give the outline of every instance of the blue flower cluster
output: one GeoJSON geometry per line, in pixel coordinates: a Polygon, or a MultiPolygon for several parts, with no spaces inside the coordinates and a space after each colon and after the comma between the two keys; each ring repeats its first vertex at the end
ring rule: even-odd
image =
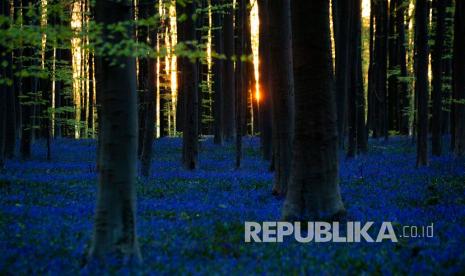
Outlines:
{"type": "MultiPolygon", "coordinates": [[[[341,159],[340,170],[342,195],[351,221],[392,221],[394,226],[434,224],[434,238],[400,238],[398,243],[316,243],[300,244],[291,240],[280,243],[244,243],[244,221],[268,221],[279,220],[282,201],[271,196],[272,175],[268,170],[268,164],[261,160],[258,138],[244,138],[244,158],[241,170],[234,170],[234,149],[232,145],[216,146],[210,139],[202,142],[200,149],[200,169],[192,172],[183,170],[180,165],[181,139],[159,139],[155,144],[151,176],[147,179],[140,179],[138,185],[138,232],[144,263],[139,269],[141,274],[167,274],[178,273],[201,274],[303,274],[320,273],[421,274],[426,273],[465,274],[465,160],[449,155],[432,159],[429,168],[415,168],[415,148],[407,138],[394,137],[388,141],[370,141],[370,154],[349,160],[341,159]]],[[[91,238],[93,213],[96,195],[95,142],[91,140],[77,140],[57,139],[53,144],[53,162],[46,162],[43,144],[34,145],[32,161],[9,160],[0,176],[0,274],[57,274],[64,275],[80,273],[80,263],[91,238]]]]}

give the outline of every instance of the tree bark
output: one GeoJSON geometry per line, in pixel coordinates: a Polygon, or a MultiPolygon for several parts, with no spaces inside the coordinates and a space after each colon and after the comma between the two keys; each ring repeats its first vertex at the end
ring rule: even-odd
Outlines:
{"type": "Polygon", "coordinates": [[[329,1],[325,0],[308,1],[304,0],[292,0],[291,16],[292,20],[294,76],[295,92],[295,127],[291,176],[282,215],[284,220],[336,219],[345,212],[341,198],[338,180],[337,126],[335,112],[334,94],[331,89],[330,56],[329,1]]]}
{"type": "Polygon", "coordinates": [[[455,155],[460,156],[465,156],[465,77],[465,22],[465,1],[455,1],[454,44],[453,56],[454,62],[454,104],[455,108],[454,112],[455,120],[455,128],[454,133],[455,137],[454,150],[455,155]]]}
{"type": "MultiPolygon", "coordinates": [[[[222,127],[223,117],[222,119],[223,111],[223,99],[224,95],[223,82],[223,61],[220,57],[213,60],[213,83],[214,101],[213,105],[214,115],[214,143],[218,145],[223,145],[223,134],[222,127]]],[[[222,15],[220,11],[221,0],[213,0],[211,4],[213,9],[212,13],[213,21],[213,51],[219,55],[224,54],[223,47],[222,25],[223,25],[222,15]]]]}
{"type": "Polygon", "coordinates": [[[399,112],[400,116],[400,133],[404,135],[409,135],[409,115],[407,111],[410,106],[410,98],[407,84],[406,79],[408,77],[407,72],[406,56],[405,37],[405,13],[406,5],[404,4],[404,0],[397,0],[396,19],[397,40],[396,44],[398,61],[397,62],[400,68],[400,75],[401,79],[398,80],[399,85],[398,89],[398,93],[400,102],[399,112]]]}
{"type": "MultiPolygon", "coordinates": [[[[100,120],[100,157],[97,202],[92,244],[88,256],[90,260],[94,259],[103,260],[110,256],[123,257],[127,260],[142,262],[136,232],[136,193],[138,128],[135,59],[131,57],[126,57],[118,53],[114,56],[96,56],[96,62],[100,71],[97,75],[97,82],[99,82],[99,89],[101,107],[100,120]]],[[[95,8],[96,23],[106,25],[132,21],[132,1],[97,1],[95,8]]],[[[111,31],[105,27],[101,36],[105,43],[117,43],[123,39],[132,38],[132,31],[129,27],[122,33],[110,35],[111,31]]]]}
{"type": "Polygon", "coordinates": [[[432,85],[432,138],[432,154],[436,156],[440,156],[442,152],[442,104],[443,98],[442,94],[443,72],[444,65],[443,58],[444,38],[445,28],[445,21],[446,5],[445,1],[434,0],[433,4],[434,6],[436,22],[434,44],[432,51],[432,72],[433,76],[432,85]]]}
{"type": "Polygon", "coordinates": [[[270,35],[269,46],[271,55],[270,62],[272,95],[273,127],[273,136],[274,168],[274,183],[272,191],[274,195],[285,195],[287,191],[292,157],[292,139],[294,124],[294,89],[293,78],[292,55],[292,37],[291,30],[290,5],[290,0],[273,0],[269,2],[269,12],[270,18],[269,27],[270,35]]]}
{"type": "Polygon", "coordinates": [[[415,57],[416,71],[416,80],[415,87],[418,101],[417,124],[417,166],[428,166],[428,154],[427,150],[428,146],[427,140],[428,130],[428,69],[428,9],[427,0],[417,0],[415,8],[415,38],[415,45],[416,53],[415,57]]]}
{"type": "Polygon", "coordinates": [[[229,0],[223,0],[226,6],[223,21],[223,30],[224,52],[226,58],[224,62],[224,72],[223,76],[224,80],[224,84],[223,89],[224,89],[222,122],[223,130],[223,137],[226,142],[232,142],[235,136],[235,119],[236,115],[235,108],[235,90],[234,67],[234,63],[232,59],[235,53],[234,36],[234,16],[233,1],[229,0]]]}
{"type": "MultiPolygon", "coordinates": [[[[199,78],[197,61],[183,57],[181,70],[184,99],[184,111],[183,138],[183,151],[182,162],[185,169],[189,170],[193,170],[197,168],[198,150],[199,113],[199,101],[198,103],[199,91],[198,78],[199,78]]],[[[180,24],[179,28],[182,33],[183,41],[197,41],[196,28],[196,21],[193,16],[196,9],[195,1],[191,3],[187,3],[182,12],[187,15],[188,19],[180,24]]]]}
{"type": "Polygon", "coordinates": [[[339,144],[340,149],[344,148],[344,143],[346,135],[347,123],[347,106],[348,108],[347,100],[349,87],[350,73],[349,62],[350,60],[349,56],[350,34],[350,23],[351,19],[350,12],[351,1],[341,0],[333,0],[333,6],[335,9],[333,18],[335,34],[335,49],[336,55],[335,76],[337,112],[337,120],[339,144]]]}
{"type": "MultiPolygon", "coordinates": [[[[141,157],[141,174],[145,177],[149,177],[152,157],[153,145],[153,141],[155,134],[155,111],[156,75],[156,58],[152,57],[148,57],[145,64],[148,67],[143,71],[147,71],[146,90],[144,95],[145,109],[145,118],[144,122],[145,124],[143,136],[143,141],[141,157]]],[[[148,44],[154,49],[156,46],[157,32],[157,28],[147,28],[148,44]]],[[[149,18],[155,15],[155,5],[152,3],[148,3],[140,2],[146,5],[144,10],[145,14],[144,17],[149,18]]]]}

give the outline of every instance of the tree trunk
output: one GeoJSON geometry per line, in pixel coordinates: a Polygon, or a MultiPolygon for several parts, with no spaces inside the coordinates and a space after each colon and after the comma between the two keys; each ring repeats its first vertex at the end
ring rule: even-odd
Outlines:
{"type": "Polygon", "coordinates": [[[224,61],[224,72],[223,77],[224,81],[223,111],[222,117],[223,121],[222,125],[223,127],[223,137],[226,142],[232,142],[235,136],[235,119],[236,115],[235,108],[235,90],[234,67],[234,63],[232,59],[235,53],[234,36],[234,20],[233,13],[234,15],[233,2],[230,0],[224,0],[224,4],[226,5],[223,21],[223,30],[224,52],[226,58],[224,61]]]}
{"type": "Polygon", "coordinates": [[[335,80],[336,89],[337,117],[337,124],[339,143],[340,149],[344,148],[344,144],[347,124],[347,99],[349,87],[350,71],[349,65],[350,25],[351,18],[350,15],[350,11],[351,1],[341,0],[334,0],[333,6],[335,9],[333,18],[335,34],[335,41],[336,63],[335,73],[336,81],[335,80]]]}
{"type": "MultiPolygon", "coordinates": [[[[145,124],[143,136],[143,141],[141,157],[141,175],[145,177],[150,177],[150,171],[152,155],[153,141],[155,134],[155,111],[156,75],[156,58],[152,57],[148,57],[145,63],[147,67],[144,71],[147,72],[146,89],[144,97],[145,113],[145,118],[144,122],[145,124]]],[[[148,42],[152,49],[155,49],[157,36],[157,28],[147,28],[147,32],[148,42]]],[[[155,15],[155,5],[149,4],[144,10],[145,13],[144,17],[149,18],[155,15]]]]}
{"type": "MultiPolygon", "coordinates": [[[[214,115],[214,143],[218,145],[223,145],[223,134],[222,127],[223,117],[222,119],[223,111],[223,99],[224,95],[223,82],[223,60],[219,58],[215,58],[213,62],[213,85],[214,101],[213,105],[214,115]]],[[[221,1],[219,0],[213,0],[211,4],[213,9],[212,13],[213,21],[213,51],[220,55],[224,53],[223,49],[223,45],[222,26],[223,25],[222,14],[218,9],[220,9],[221,1]]]]}
{"type": "MultiPolygon", "coordinates": [[[[198,142],[199,120],[198,111],[199,113],[199,106],[198,97],[199,93],[198,76],[199,78],[197,61],[183,57],[181,70],[184,99],[184,112],[185,110],[183,129],[183,151],[182,162],[185,169],[192,170],[197,169],[198,155],[198,142]]],[[[185,22],[180,23],[179,26],[183,41],[197,41],[196,28],[196,21],[193,17],[196,7],[195,1],[192,3],[187,3],[183,10],[188,18],[185,22]]]]}
{"type": "MultiPolygon", "coordinates": [[[[33,86],[34,78],[29,76],[21,78],[21,98],[22,122],[20,148],[20,152],[22,160],[30,159],[31,155],[31,151],[33,120],[32,118],[33,114],[33,105],[34,99],[33,94],[33,86]]],[[[34,58],[34,50],[30,47],[24,47],[22,54],[20,58],[22,61],[21,70],[29,70],[32,65],[32,61],[30,60],[34,58]]],[[[29,5],[30,1],[22,1],[22,8],[23,24],[28,25],[32,25],[33,21],[28,15],[29,5]]]]}
{"type": "Polygon", "coordinates": [[[397,38],[397,55],[398,59],[397,63],[400,68],[400,75],[401,79],[398,80],[399,85],[398,89],[398,93],[400,102],[399,112],[398,117],[400,114],[400,133],[404,135],[409,135],[409,115],[407,111],[410,107],[410,103],[408,87],[406,80],[407,76],[408,78],[407,71],[406,57],[405,36],[405,13],[404,13],[406,6],[404,3],[404,0],[397,0],[398,2],[396,13],[396,28],[398,37],[397,38]]]}
{"type": "Polygon", "coordinates": [[[454,102],[455,108],[454,112],[455,120],[455,127],[454,134],[455,134],[454,153],[458,156],[465,156],[465,77],[465,33],[465,2],[456,0],[455,5],[454,50],[454,92],[454,102]]]}
{"type": "Polygon", "coordinates": [[[262,154],[264,160],[270,161],[272,157],[272,111],[271,113],[272,105],[272,90],[270,70],[270,60],[269,39],[270,35],[269,24],[270,19],[268,9],[269,0],[260,0],[258,3],[260,24],[259,29],[259,52],[260,90],[259,94],[260,108],[259,112],[260,114],[260,137],[262,154]]]}
{"type": "MultiPolygon", "coordinates": [[[[99,65],[98,79],[101,108],[100,119],[100,148],[99,181],[93,239],[89,254],[89,259],[105,260],[109,256],[124,257],[125,260],[140,262],[141,258],[136,233],[136,193],[137,161],[137,150],[138,134],[136,81],[135,58],[117,55],[108,57],[97,56],[96,61],[99,65]]],[[[96,2],[95,11],[96,22],[105,26],[132,21],[132,2],[127,0],[118,2],[100,1],[96,2]]],[[[105,43],[119,43],[123,38],[122,34],[110,34],[111,30],[104,28],[101,37],[105,43]]],[[[132,37],[132,31],[129,27],[125,32],[128,37],[132,37]]]]}
{"type": "Polygon", "coordinates": [[[388,63],[388,103],[387,101],[388,108],[388,130],[394,130],[398,131],[400,129],[399,122],[397,114],[399,113],[398,106],[399,108],[398,79],[398,56],[396,44],[397,40],[396,19],[397,0],[391,0],[389,7],[389,25],[388,48],[388,56],[389,54],[388,63]]]}
{"type": "Polygon", "coordinates": [[[436,156],[440,156],[442,152],[442,103],[443,99],[442,95],[443,71],[444,65],[443,56],[445,25],[446,2],[442,0],[434,0],[433,4],[434,4],[436,23],[434,45],[432,51],[432,74],[433,72],[432,88],[432,154],[436,156]]]}
{"type": "Polygon", "coordinates": [[[292,157],[292,143],[294,112],[294,92],[292,60],[292,43],[290,9],[290,0],[273,0],[269,2],[269,11],[270,19],[269,26],[270,36],[269,45],[271,56],[270,61],[272,96],[273,126],[273,149],[275,161],[274,166],[275,171],[274,178],[274,183],[272,191],[274,195],[285,195],[287,191],[292,157]]]}
{"type": "Polygon", "coordinates": [[[428,144],[427,142],[428,128],[428,67],[428,9],[427,0],[417,0],[415,8],[415,21],[416,25],[415,36],[415,45],[416,53],[415,57],[416,71],[416,80],[415,87],[418,101],[417,124],[417,166],[428,166],[428,157],[427,153],[428,144]]]}
{"type": "Polygon", "coordinates": [[[329,1],[325,0],[308,1],[304,0],[292,0],[292,8],[293,60],[295,92],[295,125],[292,168],[287,195],[283,208],[283,219],[291,220],[335,219],[344,213],[344,208],[341,198],[338,180],[337,126],[335,112],[334,96],[331,86],[329,51],[330,46],[329,11],[329,1]]]}

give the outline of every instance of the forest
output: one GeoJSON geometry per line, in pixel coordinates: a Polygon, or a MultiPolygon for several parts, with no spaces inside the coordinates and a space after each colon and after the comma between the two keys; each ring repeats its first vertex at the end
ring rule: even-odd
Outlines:
{"type": "Polygon", "coordinates": [[[465,64],[465,1],[455,0],[1,0],[0,25],[0,275],[162,275],[181,274],[222,275],[275,274],[279,275],[344,274],[381,275],[432,274],[465,275],[465,64]]]}

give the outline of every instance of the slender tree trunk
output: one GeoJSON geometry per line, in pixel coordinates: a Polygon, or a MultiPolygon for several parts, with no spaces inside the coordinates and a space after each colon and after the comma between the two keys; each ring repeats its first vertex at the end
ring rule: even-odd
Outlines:
{"type": "Polygon", "coordinates": [[[235,30],[236,34],[235,47],[236,56],[237,60],[235,66],[235,75],[236,103],[235,107],[236,123],[235,152],[236,152],[235,159],[235,168],[239,169],[241,165],[242,153],[242,140],[244,125],[243,126],[244,115],[243,111],[244,101],[246,102],[246,98],[244,99],[244,89],[247,87],[244,85],[246,74],[246,67],[245,62],[242,61],[242,56],[245,51],[245,37],[244,32],[246,11],[245,13],[246,5],[246,0],[240,0],[235,4],[239,6],[236,10],[235,23],[235,30]]]}
{"type": "MultiPolygon", "coordinates": [[[[375,127],[376,122],[375,121],[375,109],[376,111],[375,104],[375,74],[374,69],[375,71],[374,60],[374,15],[375,11],[374,6],[374,0],[370,0],[370,5],[371,9],[370,9],[369,40],[369,57],[368,80],[368,96],[367,94],[368,103],[367,129],[373,131],[373,137],[377,138],[378,133],[375,127]]],[[[369,132],[367,131],[367,137],[369,132]]]]}
{"type": "Polygon", "coordinates": [[[374,101],[376,105],[375,116],[375,126],[377,135],[384,136],[386,140],[388,137],[388,128],[387,105],[387,60],[388,18],[387,14],[388,8],[388,0],[374,0],[375,4],[374,8],[375,10],[375,33],[374,56],[374,79],[375,77],[374,101]]]}
{"type": "MultiPolygon", "coordinates": [[[[359,19],[355,18],[361,13],[356,11],[357,7],[355,1],[349,1],[349,16],[350,20],[348,20],[349,28],[349,33],[353,35],[349,41],[348,46],[348,53],[349,57],[348,70],[349,79],[348,82],[347,105],[348,105],[347,112],[347,127],[348,137],[347,158],[355,158],[357,151],[357,101],[358,101],[357,94],[359,93],[358,66],[358,39],[359,41],[358,32],[355,25],[359,19]]],[[[358,7],[359,11],[360,7],[358,7]]]]}
{"type": "Polygon", "coordinates": [[[283,220],[336,219],[345,212],[341,197],[338,180],[337,126],[335,112],[334,95],[331,89],[331,84],[329,52],[330,46],[329,11],[329,1],[325,0],[308,1],[304,0],[292,0],[292,20],[294,75],[296,112],[295,117],[295,130],[291,176],[283,209],[283,220]]]}
{"type": "Polygon", "coordinates": [[[416,52],[415,58],[416,68],[416,80],[415,87],[418,101],[417,124],[417,166],[428,166],[428,150],[427,152],[428,144],[427,142],[428,128],[428,61],[428,9],[427,0],[417,0],[415,8],[415,22],[416,32],[415,36],[416,38],[415,42],[416,52]]]}
{"type": "Polygon", "coordinates": [[[443,96],[442,98],[443,68],[444,63],[443,60],[444,36],[445,30],[445,21],[446,5],[445,1],[434,0],[433,4],[434,4],[436,23],[435,32],[434,46],[432,50],[432,71],[433,75],[432,86],[432,99],[433,103],[432,114],[432,154],[436,156],[440,156],[442,152],[442,106],[443,96]]]}
{"type": "MultiPolygon", "coordinates": [[[[182,66],[181,70],[183,89],[182,93],[184,94],[184,112],[185,110],[183,129],[183,151],[182,162],[185,169],[192,170],[197,169],[198,155],[198,144],[199,118],[198,114],[199,110],[199,106],[198,97],[199,93],[198,76],[199,78],[197,61],[186,58],[182,58],[182,66]]],[[[188,18],[186,21],[179,24],[179,28],[182,33],[182,37],[184,41],[197,41],[196,28],[196,20],[192,17],[196,9],[195,1],[192,3],[187,3],[183,10],[188,18]]]]}
{"type": "Polygon", "coordinates": [[[454,152],[457,156],[465,156],[465,77],[465,22],[465,1],[456,0],[455,3],[454,50],[454,76],[453,74],[454,82],[454,89],[455,121],[455,129],[454,133],[455,137],[454,152]]]}
{"type": "MultiPolygon", "coordinates": [[[[23,160],[29,159],[31,156],[31,146],[33,135],[33,121],[32,117],[34,113],[33,110],[34,110],[33,103],[35,99],[33,95],[34,95],[34,78],[29,76],[21,78],[21,93],[23,97],[21,98],[22,114],[22,123],[20,147],[20,153],[23,160]]],[[[23,60],[22,65],[22,69],[29,70],[33,63],[31,61],[34,57],[34,52],[31,46],[26,44],[23,49],[21,59],[23,60]]],[[[23,25],[29,25],[33,24],[33,20],[28,16],[29,6],[30,1],[22,1],[23,25]]]]}
{"type": "MultiPolygon", "coordinates": [[[[136,192],[138,131],[137,110],[136,77],[135,59],[131,57],[117,56],[105,57],[99,55],[96,59],[100,71],[97,75],[97,82],[99,82],[100,108],[100,132],[99,181],[93,239],[89,254],[89,259],[104,259],[109,256],[123,256],[126,260],[141,261],[141,257],[136,232],[136,192]]],[[[132,21],[132,2],[127,0],[117,2],[97,1],[95,8],[96,22],[105,26],[132,21]]],[[[111,34],[109,28],[104,28],[101,37],[105,43],[119,43],[123,38],[122,34],[111,34]]],[[[130,38],[132,30],[128,28],[126,33],[130,38]]]]}
{"type": "Polygon", "coordinates": [[[269,12],[270,18],[269,27],[270,35],[269,46],[271,54],[270,62],[272,95],[273,125],[273,149],[275,161],[274,166],[275,172],[274,177],[273,194],[278,195],[285,195],[287,191],[291,165],[292,155],[292,138],[294,127],[294,88],[293,79],[291,31],[290,5],[290,0],[273,0],[269,2],[269,12]]]}
{"type": "Polygon", "coordinates": [[[391,0],[389,6],[389,25],[388,48],[388,56],[389,54],[388,63],[388,103],[387,101],[388,108],[388,130],[394,130],[398,131],[400,128],[397,114],[399,113],[398,106],[399,108],[398,79],[398,56],[396,44],[397,40],[397,36],[398,30],[396,30],[396,18],[397,0],[391,0]]]}
{"type": "Polygon", "coordinates": [[[400,68],[400,78],[402,78],[398,80],[399,85],[398,89],[398,93],[400,102],[399,112],[398,116],[400,116],[400,133],[404,135],[409,135],[409,115],[407,111],[410,106],[410,100],[409,96],[408,87],[406,80],[408,76],[407,73],[405,38],[405,12],[406,6],[404,3],[405,0],[397,0],[398,2],[396,13],[397,46],[397,50],[398,64],[400,68]]]}
{"type": "MultiPolygon", "coordinates": [[[[144,71],[147,71],[147,80],[145,95],[144,94],[145,110],[145,131],[143,134],[143,143],[141,157],[141,174],[145,177],[149,177],[152,157],[153,140],[155,135],[155,104],[156,82],[155,78],[156,74],[156,58],[152,57],[148,57],[145,63],[147,67],[144,71]]],[[[147,32],[148,42],[153,50],[156,46],[156,41],[157,37],[156,28],[147,28],[147,32]]],[[[155,15],[155,6],[150,2],[144,10],[145,14],[144,17],[149,18],[155,15]]],[[[145,4],[147,3],[141,2],[145,4]]]]}
{"type": "MultiPolygon", "coordinates": [[[[0,162],[2,164],[2,158],[13,158],[14,156],[16,141],[16,116],[15,91],[13,69],[13,53],[2,47],[1,46],[0,53],[4,54],[0,58],[0,64],[6,64],[6,68],[4,65],[2,68],[1,78],[6,78],[12,82],[9,86],[4,81],[0,86],[2,106],[0,113],[4,112],[3,116],[0,114],[0,120],[4,120],[4,129],[2,132],[1,123],[0,121],[0,132],[2,143],[0,140],[0,146],[1,147],[4,142],[4,151],[0,147],[0,162]]],[[[3,1],[1,7],[2,10],[1,15],[8,17],[9,16],[14,16],[10,14],[10,8],[9,1],[3,1]]],[[[5,30],[10,26],[4,26],[5,30]]]]}
{"type": "Polygon", "coordinates": [[[351,1],[341,0],[333,0],[335,10],[333,18],[335,34],[336,66],[335,65],[336,76],[336,95],[338,127],[339,147],[344,149],[344,143],[346,134],[347,120],[347,99],[349,87],[350,71],[349,65],[350,25],[351,18],[350,15],[350,9],[351,1]]]}
{"type": "MultiPolygon", "coordinates": [[[[218,145],[223,145],[223,135],[222,124],[223,120],[222,116],[224,91],[223,86],[223,60],[219,58],[213,60],[213,79],[214,101],[213,105],[214,113],[214,143],[218,145]]],[[[220,55],[224,54],[223,47],[222,24],[223,26],[222,14],[219,9],[220,9],[221,1],[219,0],[213,0],[211,4],[212,4],[213,38],[214,43],[213,48],[214,52],[220,55]]]]}
{"type": "Polygon", "coordinates": [[[260,93],[259,97],[260,101],[260,137],[262,154],[264,160],[270,161],[272,157],[272,95],[271,89],[272,90],[270,70],[270,59],[269,40],[271,33],[269,29],[269,23],[270,19],[268,10],[269,0],[260,0],[258,3],[260,24],[259,29],[259,49],[260,93]]]}
{"type": "Polygon", "coordinates": [[[235,136],[235,119],[236,115],[235,108],[235,90],[234,67],[234,63],[232,59],[235,53],[234,36],[234,20],[233,13],[234,15],[233,2],[230,0],[223,0],[226,6],[223,21],[223,30],[224,52],[226,59],[224,62],[224,72],[223,76],[224,82],[223,112],[222,116],[223,122],[222,124],[223,128],[223,136],[226,142],[232,142],[235,136]]]}

